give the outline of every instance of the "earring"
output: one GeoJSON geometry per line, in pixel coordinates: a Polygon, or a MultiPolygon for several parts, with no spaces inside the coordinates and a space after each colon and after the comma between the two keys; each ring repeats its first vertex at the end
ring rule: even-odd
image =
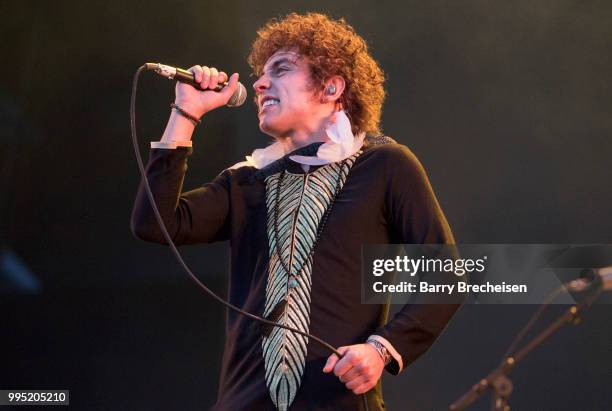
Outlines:
{"type": "Polygon", "coordinates": [[[336,91],[335,85],[331,84],[327,87],[326,92],[326,94],[329,95],[333,95],[336,91]]]}

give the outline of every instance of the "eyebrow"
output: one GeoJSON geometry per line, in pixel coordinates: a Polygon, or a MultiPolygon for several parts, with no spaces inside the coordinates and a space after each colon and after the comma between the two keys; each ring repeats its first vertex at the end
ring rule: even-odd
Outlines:
{"type": "MultiPolygon", "coordinates": [[[[272,63],[268,68],[268,70],[273,70],[277,68],[279,66],[283,64],[288,63],[294,65],[295,65],[295,61],[298,59],[292,60],[287,57],[282,57],[272,63]]],[[[263,71],[264,72],[266,72],[265,67],[263,71]]]]}

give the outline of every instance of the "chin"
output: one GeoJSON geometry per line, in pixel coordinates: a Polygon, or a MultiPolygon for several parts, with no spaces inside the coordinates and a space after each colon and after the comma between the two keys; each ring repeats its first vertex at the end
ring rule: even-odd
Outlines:
{"type": "Polygon", "coordinates": [[[268,121],[265,119],[262,120],[260,120],[259,127],[260,130],[264,133],[274,138],[278,138],[278,137],[283,135],[281,128],[276,125],[272,122],[268,121]]]}

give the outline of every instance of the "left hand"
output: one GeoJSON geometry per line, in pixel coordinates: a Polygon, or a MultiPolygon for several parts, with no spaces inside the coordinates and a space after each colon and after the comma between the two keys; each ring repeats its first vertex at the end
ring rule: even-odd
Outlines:
{"type": "Polygon", "coordinates": [[[340,359],[333,353],[328,359],[322,372],[328,373],[333,370],[334,374],[339,377],[340,381],[345,384],[346,388],[357,394],[361,394],[367,392],[375,386],[380,378],[384,367],[384,363],[379,353],[371,344],[366,343],[342,347],[340,346],[337,351],[344,356],[340,359]]]}

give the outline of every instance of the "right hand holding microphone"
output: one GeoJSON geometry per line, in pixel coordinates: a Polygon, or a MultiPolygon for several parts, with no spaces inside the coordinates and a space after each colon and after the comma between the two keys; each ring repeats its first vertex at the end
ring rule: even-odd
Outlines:
{"type": "Polygon", "coordinates": [[[213,91],[217,85],[228,81],[228,76],[224,71],[219,72],[216,68],[211,67],[196,65],[187,70],[195,75],[195,80],[204,91],[198,90],[192,86],[181,82],[176,82],[175,97],[175,104],[196,118],[200,118],[206,113],[219,107],[226,105],[238,87],[238,81],[239,77],[238,73],[232,74],[227,85],[220,91],[213,91]]]}

